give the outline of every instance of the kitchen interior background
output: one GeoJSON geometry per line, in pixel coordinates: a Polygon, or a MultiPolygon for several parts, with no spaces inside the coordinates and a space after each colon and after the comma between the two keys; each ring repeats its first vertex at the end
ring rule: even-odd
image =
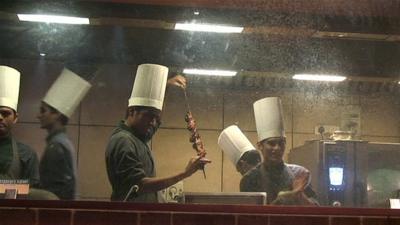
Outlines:
{"type": "MultiPolygon", "coordinates": [[[[378,82],[347,82],[332,84],[317,82],[295,81],[286,78],[276,77],[263,78],[256,75],[249,76],[225,77],[201,77],[188,75],[188,95],[192,111],[208,153],[207,157],[213,161],[206,168],[207,180],[200,171],[184,181],[184,191],[197,192],[230,192],[239,191],[240,174],[218,147],[217,140],[220,132],[226,127],[233,124],[238,125],[255,146],[257,139],[252,105],[255,100],[269,96],[281,96],[284,110],[287,141],[285,160],[287,160],[291,149],[301,145],[307,140],[322,138],[315,129],[322,125],[343,127],[343,122],[348,119],[345,112],[355,112],[357,118],[351,118],[355,123],[353,129],[357,129],[356,140],[400,143],[400,106],[399,89],[396,85],[388,86],[378,82]]],[[[124,64],[98,64],[91,76],[92,88],[71,119],[67,129],[77,151],[79,186],[80,199],[109,200],[111,189],[106,175],[104,153],[108,138],[115,125],[124,117],[127,103],[131,90],[137,66],[124,64]]],[[[19,121],[13,132],[18,139],[33,147],[40,157],[44,149],[46,133],[41,129],[36,117],[41,99],[64,66],[62,62],[37,60],[1,59],[0,63],[12,66],[22,73],[21,82],[19,108],[19,121]]],[[[151,144],[154,152],[158,176],[166,176],[184,169],[189,158],[195,155],[195,151],[191,148],[184,118],[186,111],[182,89],[172,87],[167,90],[164,106],[162,125],[154,137],[151,144]]]]}

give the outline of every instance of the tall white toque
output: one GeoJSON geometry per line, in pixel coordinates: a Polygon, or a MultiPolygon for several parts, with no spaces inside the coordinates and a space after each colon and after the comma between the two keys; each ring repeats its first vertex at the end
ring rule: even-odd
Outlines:
{"type": "Polygon", "coordinates": [[[255,117],[256,127],[258,135],[258,140],[259,142],[266,139],[273,137],[286,137],[284,127],[283,112],[281,103],[281,99],[278,97],[268,97],[256,101],[253,105],[255,117]]]}
{"type": "Polygon", "coordinates": [[[42,101],[46,103],[56,109],[61,113],[67,117],[70,118],[73,113],[81,101],[87,93],[91,87],[91,84],[73,72],[65,68],[64,68],[61,74],[53,84],[46,94],[42,101]]]}
{"type": "Polygon", "coordinates": [[[236,166],[239,160],[245,152],[253,150],[257,150],[256,149],[242,132],[236,125],[231,125],[223,130],[220,135],[218,139],[218,145],[229,158],[234,165],[236,166]]]}
{"type": "Polygon", "coordinates": [[[0,106],[3,106],[11,108],[16,111],[17,111],[19,93],[20,81],[20,72],[13,68],[6,66],[0,66],[0,106]]]}
{"type": "Polygon", "coordinates": [[[157,109],[162,110],[165,92],[168,76],[168,68],[164,66],[160,65],[152,64],[142,64],[138,67],[137,71],[130,99],[129,98],[128,106],[142,106],[153,107],[157,109]]]}

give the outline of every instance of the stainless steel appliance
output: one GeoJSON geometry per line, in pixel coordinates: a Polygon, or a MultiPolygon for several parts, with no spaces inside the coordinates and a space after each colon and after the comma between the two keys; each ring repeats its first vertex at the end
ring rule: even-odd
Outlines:
{"type": "Polygon", "coordinates": [[[289,155],[289,162],[301,165],[310,170],[312,177],[312,183],[313,189],[317,192],[319,200],[322,205],[328,205],[352,207],[389,207],[389,198],[399,198],[400,186],[400,143],[383,143],[359,141],[333,141],[315,140],[313,141],[308,141],[302,146],[292,149],[289,155]]]}

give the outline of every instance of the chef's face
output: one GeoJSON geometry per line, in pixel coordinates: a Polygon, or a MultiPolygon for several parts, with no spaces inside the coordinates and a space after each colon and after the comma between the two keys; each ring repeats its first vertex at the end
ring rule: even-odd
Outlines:
{"type": "Polygon", "coordinates": [[[61,115],[60,113],[55,111],[50,108],[50,106],[43,102],[42,101],[37,117],[40,122],[41,126],[41,128],[46,129],[51,129],[58,120],[58,119],[61,115]]]}
{"type": "Polygon", "coordinates": [[[264,140],[258,143],[258,146],[263,155],[264,161],[264,162],[269,163],[267,162],[275,163],[279,163],[283,162],[283,155],[285,150],[286,142],[286,138],[282,137],[273,137],[264,140]]]}
{"type": "Polygon", "coordinates": [[[132,115],[133,120],[133,124],[132,126],[135,130],[145,141],[149,141],[155,133],[160,125],[161,125],[161,111],[155,108],[149,107],[135,107],[131,115],[132,115]]]}
{"type": "Polygon", "coordinates": [[[12,127],[17,121],[18,115],[15,111],[10,108],[2,106],[0,106],[0,137],[4,137],[9,135],[12,127]]]}

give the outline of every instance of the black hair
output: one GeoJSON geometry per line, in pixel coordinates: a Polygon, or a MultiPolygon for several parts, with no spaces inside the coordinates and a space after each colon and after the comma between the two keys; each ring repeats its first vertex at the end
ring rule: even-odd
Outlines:
{"type": "Polygon", "coordinates": [[[150,108],[151,108],[153,107],[145,106],[129,106],[126,111],[125,118],[126,120],[128,116],[134,111],[141,112],[139,111],[148,110],[150,108]]]}
{"type": "Polygon", "coordinates": [[[251,150],[246,152],[245,152],[240,159],[252,165],[256,165],[261,162],[261,157],[260,153],[256,150],[251,150]]]}
{"type": "Polygon", "coordinates": [[[141,111],[147,108],[144,106],[129,106],[126,111],[125,118],[126,120],[130,114],[134,111],[141,111]]]}

